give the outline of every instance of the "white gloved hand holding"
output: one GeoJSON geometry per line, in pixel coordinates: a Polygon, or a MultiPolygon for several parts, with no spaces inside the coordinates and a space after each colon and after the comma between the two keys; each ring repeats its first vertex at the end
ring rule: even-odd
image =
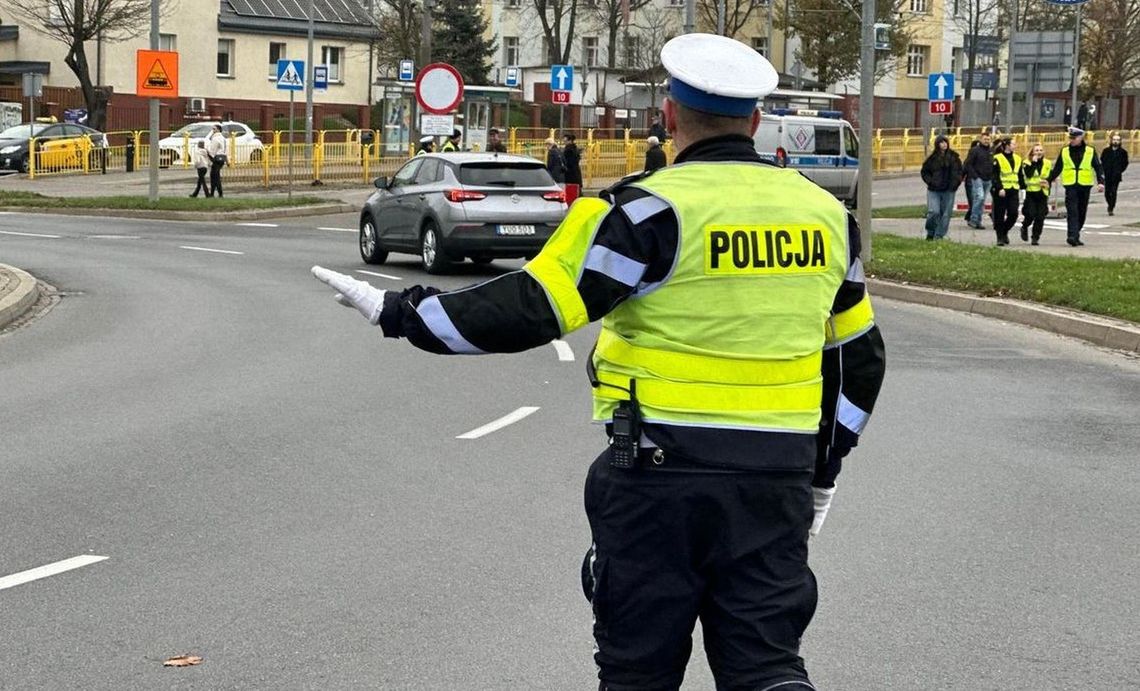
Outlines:
{"type": "Polygon", "coordinates": [[[319,266],[313,266],[311,270],[316,278],[338,292],[334,297],[340,304],[349,307],[354,307],[373,325],[378,325],[383,306],[386,291],[375,288],[365,281],[356,280],[350,276],[332,271],[319,266]]]}
{"type": "Polygon", "coordinates": [[[808,534],[813,537],[818,535],[821,529],[830,508],[831,502],[836,490],[835,485],[829,488],[813,487],[812,488],[814,512],[814,520],[808,534]]]}

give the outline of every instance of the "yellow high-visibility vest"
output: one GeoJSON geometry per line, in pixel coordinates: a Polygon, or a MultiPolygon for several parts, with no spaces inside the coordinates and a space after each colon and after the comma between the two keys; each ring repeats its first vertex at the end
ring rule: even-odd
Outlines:
{"type": "Polygon", "coordinates": [[[998,154],[993,157],[998,165],[1000,173],[1000,180],[1001,186],[1005,189],[1011,189],[1015,190],[1019,188],[1018,174],[1022,165],[1022,160],[1020,156],[1016,154],[1012,155],[1012,162],[1003,154],[998,154]]]}
{"type": "Polygon", "coordinates": [[[1078,168],[1074,163],[1071,154],[1071,147],[1066,146],[1061,152],[1062,166],[1061,178],[1063,186],[1070,186],[1075,184],[1083,186],[1091,186],[1096,182],[1095,174],[1092,164],[1092,158],[1094,154],[1091,148],[1087,148],[1078,168]]]}
{"type": "Polygon", "coordinates": [[[1044,158],[1039,172],[1035,175],[1030,175],[1027,170],[1031,164],[1027,161],[1025,164],[1026,168],[1025,180],[1027,192],[1037,192],[1048,191],[1050,186],[1047,180],[1052,170],[1053,164],[1049,159],[1044,158]]]}

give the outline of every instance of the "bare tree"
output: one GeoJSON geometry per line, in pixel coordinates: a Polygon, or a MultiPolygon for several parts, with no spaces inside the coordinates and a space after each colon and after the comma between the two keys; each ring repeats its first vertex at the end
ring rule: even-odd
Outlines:
{"type": "Polygon", "coordinates": [[[579,6],[585,0],[531,0],[531,5],[528,9],[535,13],[542,29],[542,35],[545,39],[547,53],[545,57],[549,64],[570,64],[571,55],[578,16],[579,6]]]}
{"type": "Polygon", "coordinates": [[[618,66],[618,47],[619,39],[623,33],[628,33],[630,25],[630,17],[648,4],[649,0],[581,0],[584,14],[595,24],[606,33],[607,41],[607,56],[606,65],[611,69],[618,66]]]}
{"type": "MultiPolygon", "coordinates": [[[[93,83],[85,43],[99,39],[105,42],[118,42],[135,38],[149,31],[151,6],[151,0],[6,0],[12,11],[28,21],[30,28],[67,46],[66,63],[78,80],[87,106],[89,124],[96,129],[104,129],[109,90],[93,83]]],[[[161,3],[163,12],[168,11],[175,0],[154,0],[161,3]]]]}
{"type": "Polygon", "coordinates": [[[977,67],[980,50],[988,37],[992,36],[994,41],[998,41],[998,35],[991,32],[1001,30],[998,18],[1000,7],[1003,0],[956,0],[946,5],[948,20],[958,27],[965,36],[963,49],[966,60],[966,70],[963,78],[964,100],[970,100],[974,87],[974,77],[977,67]]]}
{"type": "Polygon", "coordinates": [[[650,106],[652,110],[657,110],[657,98],[665,79],[666,73],[660,63],[660,52],[666,42],[682,32],[676,13],[651,5],[641,9],[625,36],[625,53],[623,62],[641,79],[647,83],[650,97],[650,106]]]}
{"type": "MultiPolygon", "coordinates": [[[[840,2],[833,0],[790,0],[786,6],[778,8],[775,24],[789,35],[800,38],[800,46],[796,51],[796,57],[812,70],[821,84],[831,85],[860,73],[861,21],[862,1],[840,2]]],[[[876,21],[890,23],[888,50],[876,50],[875,75],[876,81],[892,71],[898,58],[904,54],[915,29],[909,13],[900,11],[910,0],[874,0],[876,21]]]]}
{"type": "Polygon", "coordinates": [[[1125,86],[1140,78],[1140,0],[1097,0],[1089,3],[1083,18],[1081,63],[1085,70],[1085,78],[1082,87],[1088,97],[1119,96],[1125,86]]]}
{"type": "MultiPolygon", "coordinates": [[[[752,0],[725,0],[725,36],[734,37],[748,23],[756,9],[763,4],[752,0]]],[[[712,27],[713,32],[717,24],[719,0],[695,0],[698,22],[704,26],[712,27]]]]}
{"type": "Polygon", "coordinates": [[[376,43],[377,75],[386,78],[396,78],[399,61],[403,59],[413,59],[420,54],[421,34],[421,25],[423,13],[423,3],[415,0],[379,0],[375,10],[376,14],[375,20],[379,34],[384,39],[376,43]]]}

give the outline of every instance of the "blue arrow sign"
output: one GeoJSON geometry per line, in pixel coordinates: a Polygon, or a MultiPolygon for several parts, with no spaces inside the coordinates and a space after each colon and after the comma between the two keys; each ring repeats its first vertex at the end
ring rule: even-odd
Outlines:
{"type": "Polygon", "coordinates": [[[400,60],[399,67],[399,75],[398,77],[399,81],[410,81],[414,80],[414,62],[408,59],[400,60]]]}
{"type": "Polygon", "coordinates": [[[519,84],[519,69],[516,67],[507,67],[506,71],[505,86],[510,87],[517,87],[519,84]]]}
{"type": "Polygon", "coordinates": [[[277,66],[277,78],[276,87],[279,90],[300,91],[304,90],[305,85],[304,81],[305,67],[304,61],[283,59],[278,61],[277,66]]]}
{"type": "Polygon", "coordinates": [[[571,91],[573,88],[573,77],[574,73],[572,65],[551,65],[551,89],[555,91],[571,91]]]}
{"type": "Polygon", "coordinates": [[[954,77],[953,73],[933,73],[928,75],[928,100],[937,101],[953,100],[955,91],[954,77]]]}

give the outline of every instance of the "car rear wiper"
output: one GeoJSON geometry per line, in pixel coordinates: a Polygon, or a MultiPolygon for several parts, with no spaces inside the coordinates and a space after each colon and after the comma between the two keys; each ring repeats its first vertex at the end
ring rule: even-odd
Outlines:
{"type": "Polygon", "coordinates": [[[496,186],[515,187],[517,182],[509,180],[496,180],[494,181],[489,181],[483,184],[490,186],[496,186]]]}

